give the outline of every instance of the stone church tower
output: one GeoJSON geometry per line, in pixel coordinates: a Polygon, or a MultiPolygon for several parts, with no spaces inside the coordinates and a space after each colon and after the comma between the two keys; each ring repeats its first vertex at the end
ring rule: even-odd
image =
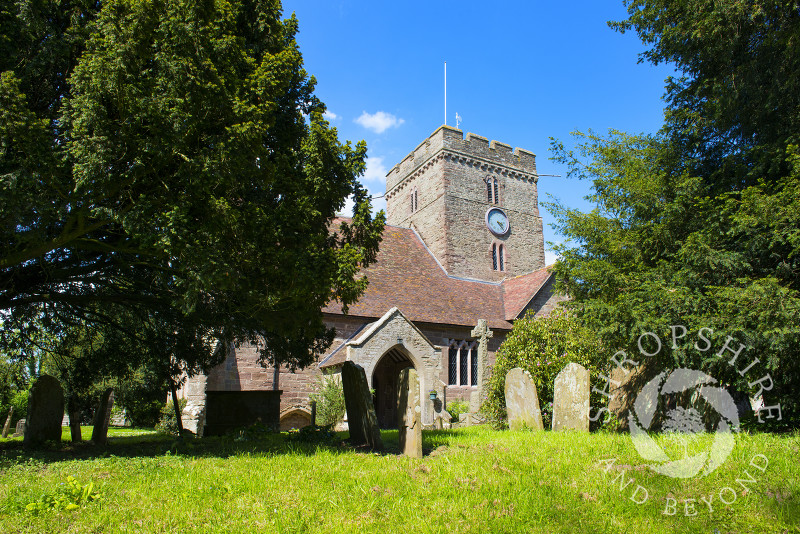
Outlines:
{"type": "Polygon", "coordinates": [[[545,266],[541,218],[539,214],[535,157],[533,153],[469,133],[464,138],[462,131],[443,125],[389,172],[387,179],[387,224],[414,229],[449,276],[461,278],[495,282],[541,269],[545,266]]]}

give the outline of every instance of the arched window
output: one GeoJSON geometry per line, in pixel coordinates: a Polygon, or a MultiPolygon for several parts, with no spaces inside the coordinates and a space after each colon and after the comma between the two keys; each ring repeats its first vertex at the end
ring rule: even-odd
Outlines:
{"type": "Polygon", "coordinates": [[[458,382],[458,343],[454,340],[449,344],[448,357],[449,360],[448,365],[448,385],[456,385],[458,382]]]}
{"type": "Polygon", "coordinates": [[[418,194],[417,189],[415,186],[410,193],[410,197],[411,213],[412,213],[416,212],[418,208],[418,194]]]}
{"type": "Polygon", "coordinates": [[[477,386],[478,363],[478,359],[477,355],[478,347],[477,343],[473,343],[470,347],[471,373],[471,380],[470,385],[477,386]]]}
{"type": "Polygon", "coordinates": [[[503,243],[499,244],[495,243],[492,246],[492,256],[493,270],[496,271],[505,272],[505,251],[503,243]]]}
{"type": "Polygon", "coordinates": [[[494,204],[499,204],[499,188],[498,181],[495,177],[490,177],[486,179],[487,193],[487,199],[489,203],[494,204]]]}
{"type": "Polygon", "coordinates": [[[463,341],[459,349],[460,376],[459,385],[469,385],[469,377],[468,356],[469,350],[468,345],[463,341]]]}

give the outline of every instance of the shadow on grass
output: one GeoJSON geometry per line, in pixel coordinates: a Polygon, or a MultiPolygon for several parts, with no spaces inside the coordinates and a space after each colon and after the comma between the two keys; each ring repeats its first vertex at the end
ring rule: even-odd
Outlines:
{"type": "MultiPolygon", "coordinates": [[[[59,444],[53,443],[35,450],[23,449],[22,439],[0,440],[0,469],[32,460],[44,463],[51,463],[112,457],[130,458],[135,457],[155,457],[167,455],[189,457],[211,457],[224,458],[241,455],[313,455],[322,450],[337,452],[356,452],[368,454],[376,454],[363,447],[355,447],[348,444],[348,432],[338,432],[333,440],[318,442],[307,442],[298,440],[296,435],[285,433],[267,433],[251,437],[246,437],[230,435],[197,439],[188,437],[183,439],[168,435],[154,434],[127,436],[109,436],[107,445],[97,445],[89,441],[77,443],[63,441],[59,444]]],[[[423,432],[423,451],[426,456],[438,447],[450,445],[459,435],[459,430],[432,430],[423,432]]],[[[384,445],[383,455],[399,455],[398,430],[382,430],[381,434],[384,445]]]]}

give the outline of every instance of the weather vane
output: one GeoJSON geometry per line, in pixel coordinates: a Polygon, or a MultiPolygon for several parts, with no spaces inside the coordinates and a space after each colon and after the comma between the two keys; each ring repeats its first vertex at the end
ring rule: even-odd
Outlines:
{"type": "Polygon", "coordinates": [[[456,112],[455,116],[456,122],[456,129],[460,128],[459,127],[459,121],[461,121],[464,119],[456,112]]]}

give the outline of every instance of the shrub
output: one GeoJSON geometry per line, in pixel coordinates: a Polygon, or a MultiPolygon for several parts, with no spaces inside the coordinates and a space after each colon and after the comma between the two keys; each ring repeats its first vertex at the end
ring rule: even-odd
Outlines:
{"type": "Polygon", "coordinates": [[[310,399],[316,402],[316,415],[317,419],[316,423],[320,426],[334,426],[343,421],[345,412],[345,403],[343,389],[340,378],[335,376],[322,376],[316,385],[316,392],[310,395],[310,399]]]}
{"type": "Polygon", "coordinates": [[[465,401],[460,400],[456,400],[447,403],[446,410],[452,417],[451,422],[458,422],[460,414],[469,412],[469,403],[465,401]]]}
{"type": "MultiPolygon", "coordinates": [[[[155,428],[157,432],[165,434],[178,435],[178,427],[173,403],[171,398],[161,407],[161,416],[159,421],[155,428]]],[[[184,398],[179,400],[179,406],[182,412],[185,407],[187,400],[184,398]]]]}
{"type": "MultiPolygon", "coordinates": [[[[530,314],[514,323],[514,327],[497,352],[496,359],[487,388],[487,397],[482,408],[496,428],[505,428],[507,424],[507,416],[505,403],[505,377],[509,370],[518,367],[528,371],[536,385],[540,407],[546,408],[553,400],[553,388],[555,377],[568,363],[573,362],[581,364],[591,372],[596,372],[603,361],[600,354],[600,341],[594,333],[581,326],[575,318],[562,309],[557,309],[547,317],[535,318],[530,314]]],[[[544,422],[546,429],[551,423],[552,409],[542,413],[548,420],[544,422]]],[[[597,406],[598,399],[594,399],[592,406],[597,406]]]]}
{"type": "MultiPolygon", "coordinates": [[[[18,420],[27,417],[28,395],[28,390],[19,390],[14,392],[11,398],[11,404],[14,408],[14,412],[12,418],[12,432],[18,420]]],[[[8,414],[8,406],[5,406],[2,415],[2,421],[1,425],[5,423],[5,419],[8,414]]]]}

